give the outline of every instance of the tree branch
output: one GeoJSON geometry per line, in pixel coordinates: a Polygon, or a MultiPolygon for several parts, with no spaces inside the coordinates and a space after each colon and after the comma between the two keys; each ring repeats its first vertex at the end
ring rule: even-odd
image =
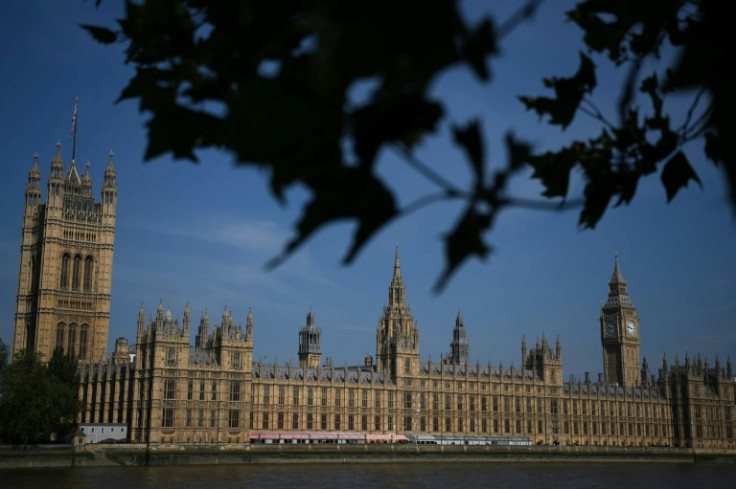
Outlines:
{"type": "Polygon", "coordinates": [[[463,196],[465,192],[456,187],[449,181],[404,149],[396,146],[391,146],[398,155],[403,157],[406,162],[419,173],[432,182],[444,190],[444,193],[450,197],[463,196]]]}
{"type": "Polygon", "coordinates": [[[533,16],[536,10],[542,2],[542,0],[529,0],[526,4],[521,7],[502,23],[498,27],[496,32],[498,41],[501,39],[512,31],[520,24],[533,16]]]}

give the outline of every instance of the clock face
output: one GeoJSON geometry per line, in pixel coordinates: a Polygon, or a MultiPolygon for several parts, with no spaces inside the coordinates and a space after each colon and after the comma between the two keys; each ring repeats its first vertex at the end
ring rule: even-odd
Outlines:
{"type": "Polygon", "coordinates": [[[607,335],[612,336],[615,334],[616,330],[615,324],[610,321],[606,323],[605,327],[605,331],[607,335]]]}
{"type": "Polygon", "coordinates": [[[633,336],[636,332],[636,326],[634,321],[632,320],[628,320],[626,324],[626,330],[628,335],[633,336]]]}

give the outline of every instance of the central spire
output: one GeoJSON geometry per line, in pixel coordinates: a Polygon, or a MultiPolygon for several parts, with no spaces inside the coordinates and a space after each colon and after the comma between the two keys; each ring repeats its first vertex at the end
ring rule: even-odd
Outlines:
{"type": "Polygon", "coordinates": [[[395,251],[395,255],[394,274],[394,278],[400,277],[401,275],[399,256],[399,249],[397,244],[395,251]]]}
{"type": "Polygon", "coordinates": [[[626,281],[623,276],[620,270],[619,262],[618,258],[618,254],[619,253],[615,252],[615,264],[613,273],[609,284],[614,285],[622,284],[626,284],[626,281]]]}
{"type": "Polygon", "coordinates": [[[394,271],[389,290],[389,307],[397,306],[401,308],[405,307],[405,289],[401,275],[398,246],[396,246],[395,256],[394,271]]]}

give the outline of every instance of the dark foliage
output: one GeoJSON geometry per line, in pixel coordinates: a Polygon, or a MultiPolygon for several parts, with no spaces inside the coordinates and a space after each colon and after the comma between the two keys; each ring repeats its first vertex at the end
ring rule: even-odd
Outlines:
{"type": "Polygon", "coordinates": [[[0,440],[21,445],[27,445],[50,440],[52,432],[58,440],[62,440],[72,432],[80,406],[78,398],[77,360],[71,355],[64,354],[61,349],[57,347],[49,364],[45,366],[37,354],[23,350],[16,353],[12,363],[4,368],[0,384],[0,440]]]}
{"type": "Polygon", "coordinates": [[[490,174],[480,121],[454,125],[453,142],[466,154],[474,179],[470,189],[457,188],[414,157],[413,148],[448,119],[445,101],[432,98],[428,89],[437,76],[454,67],[467,66],[482,83],[492,79],[489,64],[505,34],[534,12],[540,0],[525,1],[514,16],[499,25],[488,16],[469,24],[459,14],[455,0],[427,2],[349,2],[334,0],[212,2],[205,0],[149,0],[128,4],[117,29],[82,25],[100,43],[126,42],[127,60],[137,71],[119,98],[139,100],[140,110],[149,113],[147,159],[166,153],[196,161],[196,150],[213,147],[232,152],[240,163],[268,169],[272,194],[281,201],[287,188],[298,183],[311,190],[311,197],[283,254],[270,263],[276,265],[325,224],[349,218],[358,224],[344,260],[350,263],[372,235],[388,222],[423,205],[446,199],[462,199],[466,204],[455,226],[445,235],[446,265],[437,283],[440,289],[458,266],[471,256],[485,257],[491,249],[484,238],[500,211],[515,204],[555,210],[576,202],[568,197],[570,174],[578,168],[586,180],[580,217],[582,227],[594,227],[611,203],[630,203],[640,178],[659,171],[669,200],[692,180],[700,183],[682,148],[698,139],[705,141],[705,154],[723,168],[733,194],[736,185],[733,148],[723,142],[734,107],[734,87],[726,50],[728,3],[715,0],[591,0],[582,2],[566,15],[585,32],[578,72],[571,77],[553,77],[543,80],[554,96],[519,97],[525,106],[564,130],[582,113],[601,124],[600,136],[536,155],[528,144],[507,134],[508,165],[490,174]],[[394,148],[420,175],[438,186],[438,191],[400,209],[388,185],[374,172],[377,158],[383,148],[394,148]],[[604,56],[626,73],[618,106],[618,123],[611,122],[589,101],[596,88],[595,58],[605,62],[604,56]],[[532,165],[550,203],[529,202],[507,196],[506,187],[510,177],[526,164],[532,165]],[[666,96],[681,92],[692,96],[692,105],[683,122],[675,127],[665,109],[666,96]],[[356,104],[347,96],[356,83],[367,80],[376,82],[366,101],[356,104]],[[663,49],[675,49],[679,55],[670,67],[658,57],[663,49]],[[644,65],[658,67],[652,74],[641,74],[644,65]],[[353,155],[342,151],[345,141],[352,143],[353,155]],[[646,97],[651,107],[641,108],[639,98],[646,97]]]}

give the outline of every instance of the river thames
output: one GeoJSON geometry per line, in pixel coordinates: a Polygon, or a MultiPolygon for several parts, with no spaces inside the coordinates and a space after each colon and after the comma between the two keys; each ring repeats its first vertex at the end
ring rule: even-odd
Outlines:
{"type": "Polygon", "coordinates": [[[354,464],[274,464],[210,466],[128,467],[104,467],[25,469],[0,469],[0,489],[46,488],[57,489],[145,489],[179,488],[186,489],[216,488],[221,489],[278,488],[425,488],[429,489],[466,488],[512,488],[516,489],[597,488],[726,488],[733,489],[736,485],[736,465],[717,465],[622,463],[601,464],[593,463],[436,463],[385,464],[377,463],[354,464]]]}

